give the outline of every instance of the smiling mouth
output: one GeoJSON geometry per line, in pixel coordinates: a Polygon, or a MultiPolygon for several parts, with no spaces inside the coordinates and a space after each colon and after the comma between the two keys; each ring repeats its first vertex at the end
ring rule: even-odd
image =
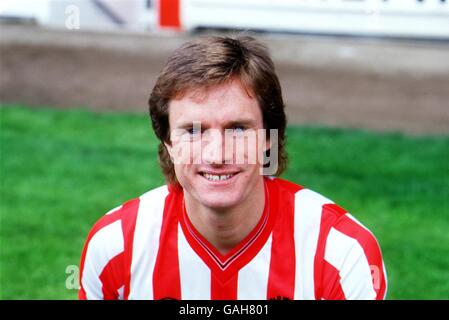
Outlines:
{"type": "Polygon", "coordinates": [[[201,172],[200,174],[206,179],[209,181],[225,181],[230,179],[238,173],[232,173],[228,174],[218,175],[207,173],[201,172]]]}

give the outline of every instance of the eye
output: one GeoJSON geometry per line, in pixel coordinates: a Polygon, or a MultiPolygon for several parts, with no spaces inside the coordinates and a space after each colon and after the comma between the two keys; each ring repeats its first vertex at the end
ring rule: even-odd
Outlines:
{"type": "Polygon", "coordinates": [[[191,135],[197,135],[201,133],[200,129],[195,127],[190,127],[192,128],[187,128],[186,131],[191,135]]]}
{"type": "Polygon", "coordinates": [[[235,126],[231,129],[236,133],[242,133],[247,129],[243,126],[235,126]]]}

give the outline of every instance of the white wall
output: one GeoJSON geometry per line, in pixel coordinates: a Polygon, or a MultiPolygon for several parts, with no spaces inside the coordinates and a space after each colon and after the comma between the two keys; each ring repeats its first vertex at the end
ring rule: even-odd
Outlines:
{"type": "Polygon", "coordinates": [[[10,16],[28,18],[34,18],[40,23],[46,23],[49,18],[49,0],[0,0],[0,15],[5,16],[10,16]]]}
{"type": "Polygon", "coordinates": [[[403,37],[422,37],[449,38],[449,1],[443,2],[439,0],[425,0],[421,2],[414,0],[361,0],[357,1],[337,0],[197,0],[181,0],[181,24],[187,30],[199,27],[212,27],[248,29],[256,29],[272,31],[302,32],[358,35],[383,35],[403,37]]]}
{"type": "MultiPolygon", "coordinates": [[[[30,19],[34,18],[38,23],[55,27],[65,28],[65,22],[67,17],[66,8],[70,5],[74,5],[79,8],[81,28],[92,29],[116,29],[119,27],[112,23],[92,5],[92,0],[0,0],[0,16],[5,16],[30,19]]],[[[142,31],[155,28],[156,20],[156,12],[157,0],[153,0],[153,7],[150,9],[146,8],[146,0],[100,0],[105,4],[123,20],[125,21],[124,29],[142,31]]]]}

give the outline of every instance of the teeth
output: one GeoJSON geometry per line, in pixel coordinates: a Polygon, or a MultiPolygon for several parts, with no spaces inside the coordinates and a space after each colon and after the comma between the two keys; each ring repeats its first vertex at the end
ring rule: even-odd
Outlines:
{"type": "Polygon", "coordinates": [[[234,174],[220,175],[214,175],[206,173],[203,173],[203,175],[207,180],[212,181],[221,181],[230,179],[234,174]]]}

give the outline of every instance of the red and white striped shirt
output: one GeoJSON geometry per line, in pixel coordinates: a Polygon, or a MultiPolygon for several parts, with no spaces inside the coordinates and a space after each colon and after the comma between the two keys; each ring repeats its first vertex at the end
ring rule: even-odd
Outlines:
{"type": "Polygon", "coordinates": [[[373,234],[343,209],[319,194],[285,180],[265,178],[266,202],[264,212],[258,224],[246,238],[230,252],[223,257],[193,226],[184,210],[182,188],[164,186],[150,191],[138,198],[130,201],[106,214],[93,227],[87,239],[82,255],[80,269],[80,299],[322,299],[384,299],[386,292],[386,275],[380,248],[373,234]]]}

